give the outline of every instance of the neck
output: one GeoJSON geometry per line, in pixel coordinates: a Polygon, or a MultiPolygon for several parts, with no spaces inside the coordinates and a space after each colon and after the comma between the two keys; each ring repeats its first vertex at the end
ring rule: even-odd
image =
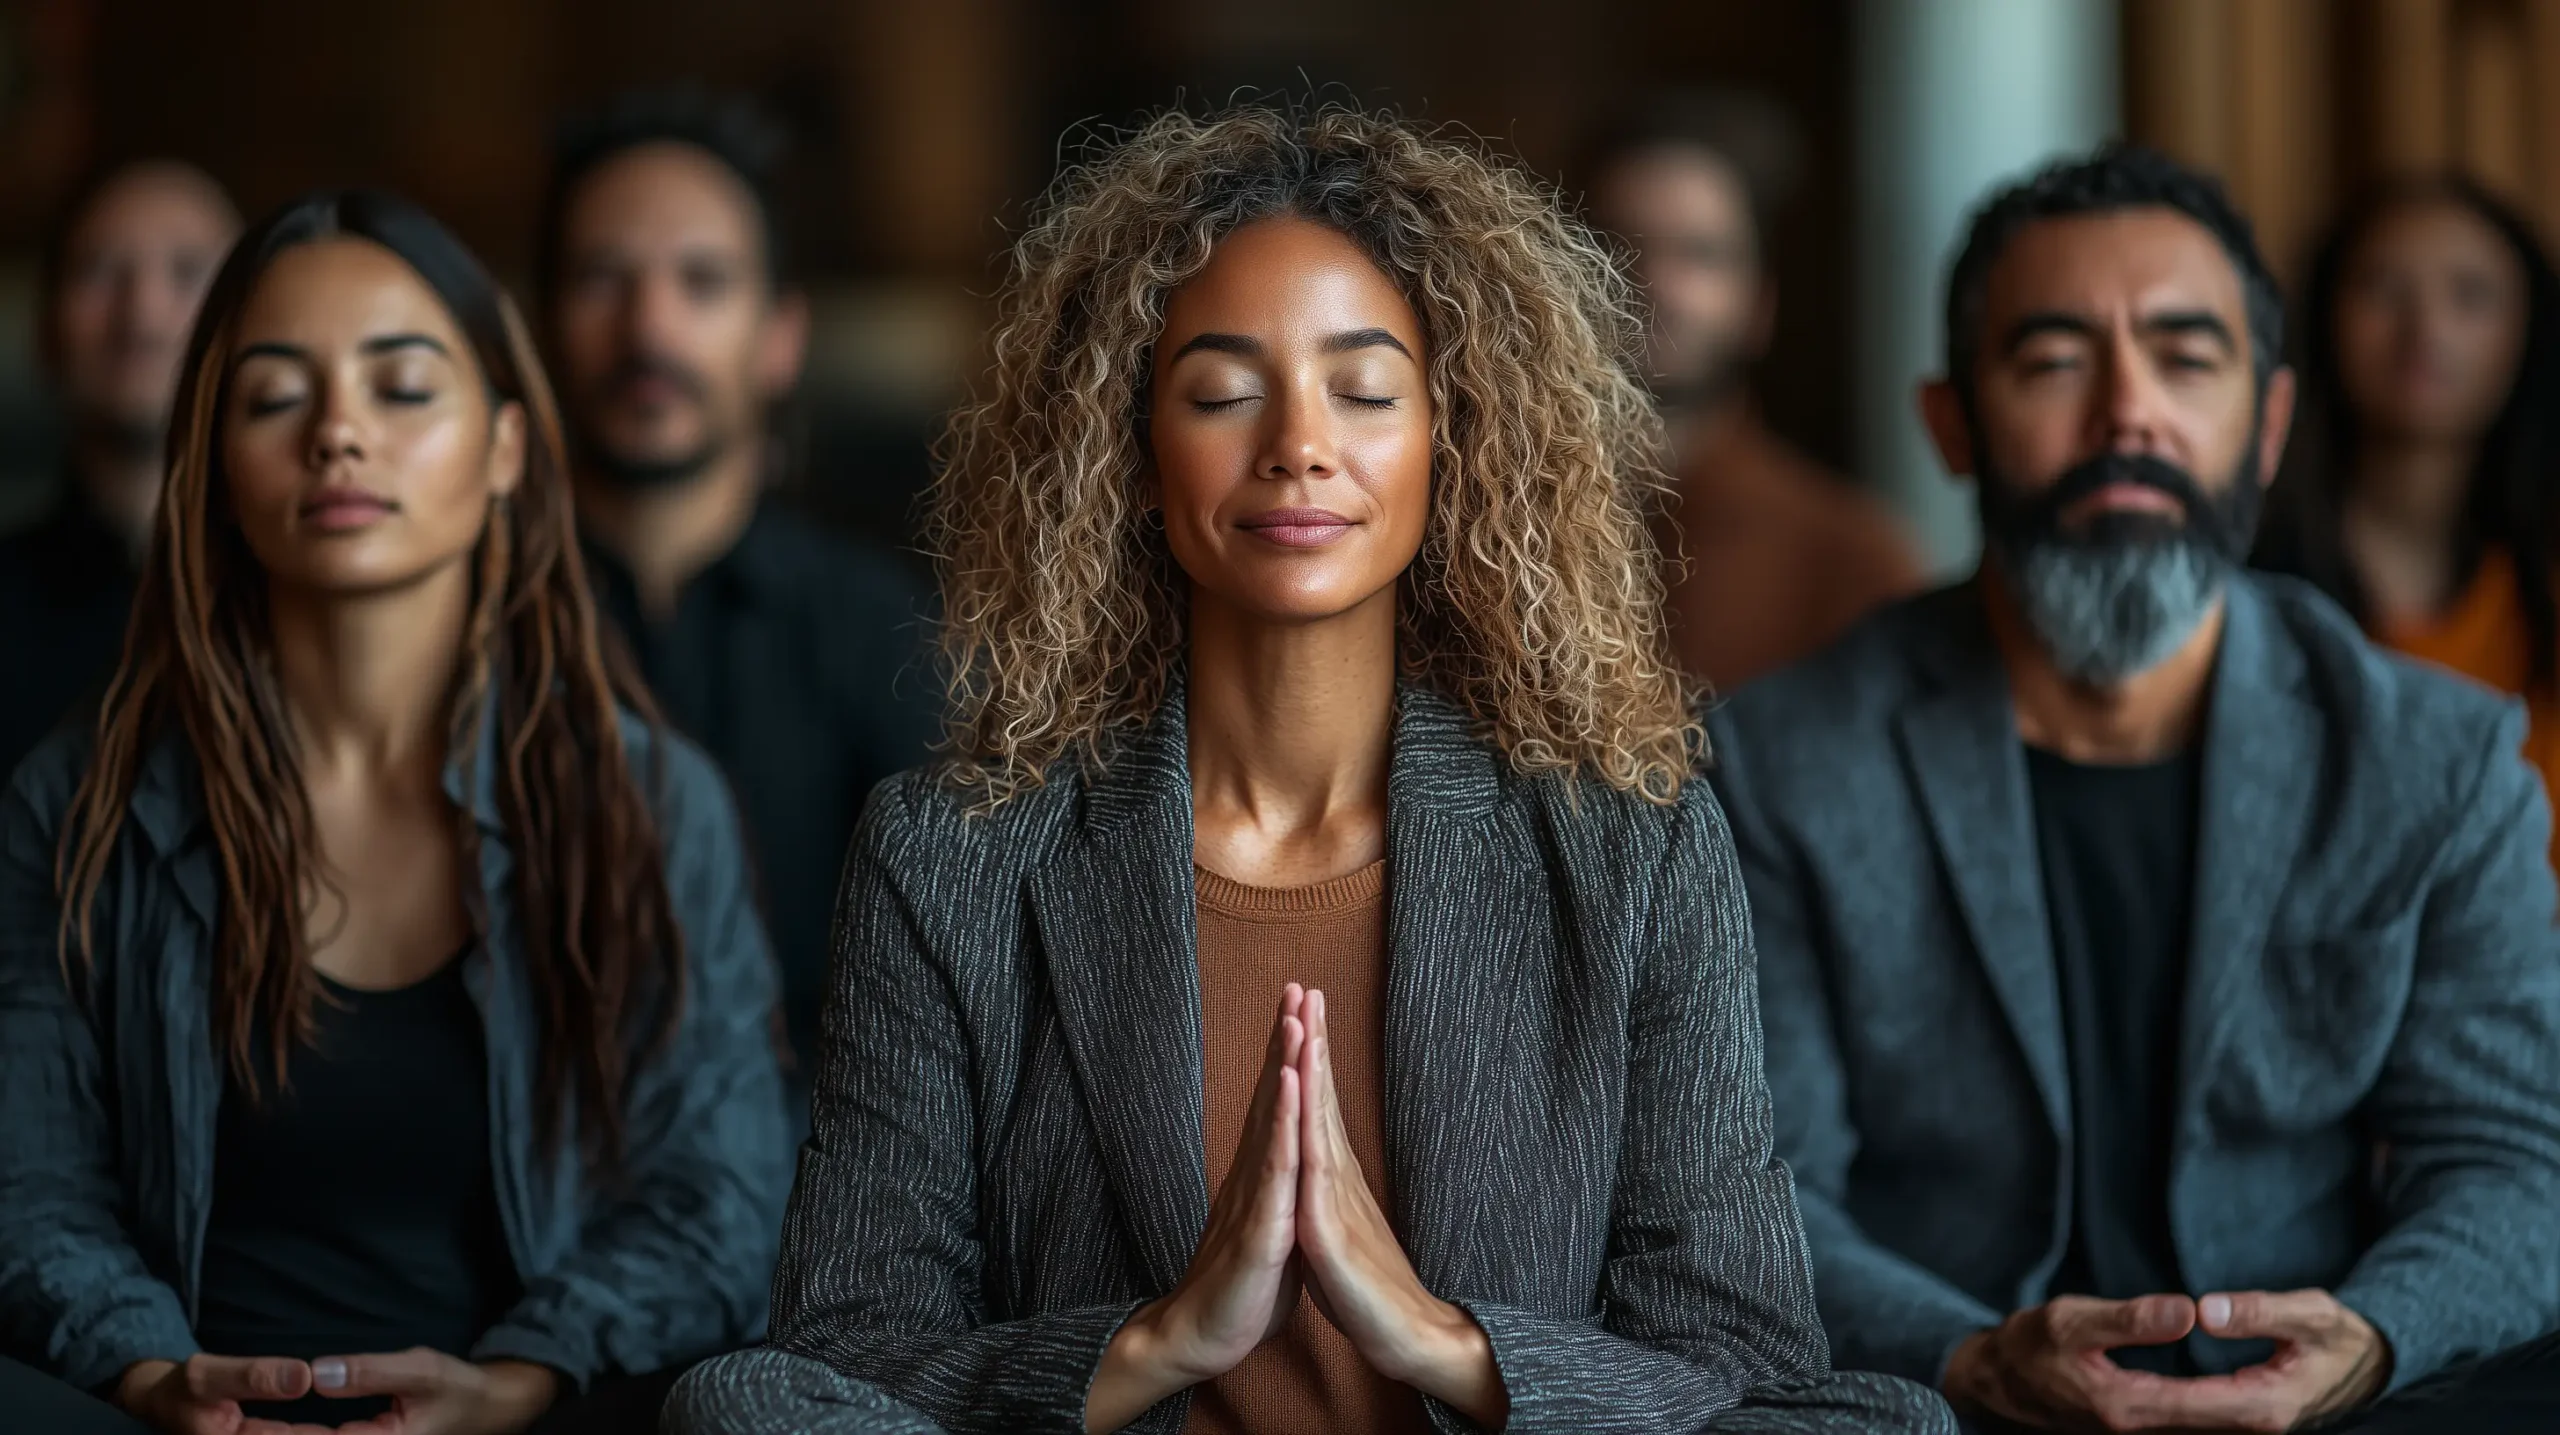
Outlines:
{"type": "Polygon", "coordinates": [[[2009,680],[2013,713],[2023,742],[2082,764],[2132,764],[2161,760],[2188,748],[2201,726],[2227,609],[2227,597],[2216,602],[2189,637],[2168,659],[2117,683],[2094,686],[2057,669],[2025,623],[1996,568],[1985,565],[1980,586],[1994,640],[2009,680]]]}
{"type": "Polygon", "coordinates": [[[638,488],[608,482],[586,473],[575,488],[579,522],[588,535],[616,556],[632,576],[643,612],[656,619],[672,615],[683,586],[733,548],[753,516],[761,492],[762,448],[752,443],[739,445],[702,473],[681,482],[638,488]]]}
{"type": "Polygon", "coordinates": [[[308,778],[395,773],[438,780],[448,755],[448,703],[461,656],[471,596],[468,566],[456,564],[428,579],[395,592],[352,598],[271,587],[269,608],[278,681],[308,778]]]}
{"type": "Polygon", "coordinates": [[[1276,624],[1249,616],[1194,589],[1189,657],[1188,705],[1189,761],[1195,813],[1214,812],[1283,846],[1307,841],[1343,819],[1383,818],[1395,699],[1395,591],[1392,586],[1348,613],[1313,624],[1276,624]]]}
{"type": "Polygon", "coordinates": [[[74,443],[70,462],[81,499],[123,543],[128,553],[138,563],[146,550],[162,482],[162,460],[156,453],[137,457],[124,446],[91,441],[74,443]]]}
{"type": "Polygon", "coordinates": [[[2408,540],[2452,548],[2461,527],[2480,446],[2474,442],[2368,436],[2360,443],[2346,499],[2347,511],[2408,540]]]}
{"type": "Polygon", "coordinates": [[[1673,474],[1684,481],[1697,468],[1700,458],[1727,443],[1753,421],[1753,407],[1743,384],[1719,386],[1715,396],[1664,407],[1663,417],[1669,442],[1673,474]]]}

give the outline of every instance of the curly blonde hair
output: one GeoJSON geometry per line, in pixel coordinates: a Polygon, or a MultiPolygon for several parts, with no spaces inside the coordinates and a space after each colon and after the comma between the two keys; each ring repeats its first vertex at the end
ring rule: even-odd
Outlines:
{"type": "Polygon", "coordinates": [[[953,780],[982,789],[987,809],[1042,784],[1061,757],[1105,763],[1114,735],[1151,717],[1167,694],[1185,645],[1185,582],[1142,495],[1151,360],[1170,292],[1203,269],[1226,234],[1282,214],[1325,223],[1355,240],[1398,286],[1422,322],[1434,416],[1433,503],[1421,552],[1400,582],[1398,659],[1405,677],[1456,701],[1519,774],[1588,775],[1656,803],[1673,802],[1704,748],[1662,626],[1662,577],[1646,514],[1664,489],[1662,426],[1635,375],[1641,333],[1621,268],[1543,183],[1479,150],[1389,117],[1335,105],[1300,111],[1253,105],[1205,118],[1166,112],[1059,181],[1012,251],[985,384],[949,421],[929,502],[929,531],[944,596],[953,780]]]}

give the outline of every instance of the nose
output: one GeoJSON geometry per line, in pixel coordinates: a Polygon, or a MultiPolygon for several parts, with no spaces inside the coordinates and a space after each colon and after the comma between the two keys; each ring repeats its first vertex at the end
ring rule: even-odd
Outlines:
{"type": "Polygon", "coordinates": [[[659,352],[676,323],[684,298],[677,275],[660,269],[650,269],[632,278],[623,295],[622,330],[626,343],[647,352],[659,352]]]}
{"type": "Polygon", "coordinates": [[[315,471],[325,470],[335,465],[359,461],[365,456],[368,440],[363,417],[348,397],[350,385],[332,382],[325,385],[322,402],[317,406],[308,439],[308,462],[315,471]]]}
{"type": "Polygon", "coordinates": [[[2097,437],[2103,450],[2120,454],[2165,457],[2171,429],[2167,390],[2149,357],[2132,334],[2119,335],[2108,350],[2095,417],[2101,430],[2097,437]]]}
{"type": "Polygon", "coordinates": [[[1326,478],[1339,472],[1337,441],[1326,397],[1319,383],[1282,385],[1265,408],[1268,418],[1256,470],[1260,476],[1278,480],[1326,478]]]}

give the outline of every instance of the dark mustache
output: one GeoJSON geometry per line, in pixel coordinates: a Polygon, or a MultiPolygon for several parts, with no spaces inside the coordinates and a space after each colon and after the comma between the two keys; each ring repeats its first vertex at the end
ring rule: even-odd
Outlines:
{"type": "Polygon", "coordinates": [[[636,354],[616,363],[604,376],[600,387],[607,393],[619,392],[643,380],[661,381],[674,387],[687,398],[700,402],[707,398],[707,383],[697,372],[673,360],[651,354],[636,354]]]}
{"type": "Polygon", "coordinates": [[[2148,489],[2175,500],[2189,526],[2216,511],[2213,499],[2187,470],[2153,455],[2101,454],[2074,466],[2024,506],[2043,531],[2055,531],[2065,510],[2107,487],[2122,483],[2148,489]]]}

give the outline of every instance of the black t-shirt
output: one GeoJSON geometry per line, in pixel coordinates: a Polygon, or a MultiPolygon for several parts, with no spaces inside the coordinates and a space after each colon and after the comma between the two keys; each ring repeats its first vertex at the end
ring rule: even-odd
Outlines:
{"type": "MultiPolygon", "coordinates": [[[[2188,960],[2199,766],[2192,754],[2152,764],[2088,767],[2030,747],[2027,764],[2068,1049],[2075,1133],[2071,1238],[2049,1290],[2114,1299],[2185,1290],[2169,1225],[2168,1182],[2176,1099],[2180,1010],[2188,960]]],[[[2118,1364],[2170,1374],[2192,1374],[2183,1345],[2119,1349],[2118,1364]]]]}
{"type": "Polygon", "coordinates": [[[682,587],[671,615],[645,616],[629,571],[611,551],[589,542],[585,556],[600,609],[625,637],[645,680],[675,727],[707,750],[726,774],[738,803],[783,984],[797,1083],[804,1087],[815,1067],[818,1024],[829,960],[828,938],[845,856],[862,804],[879,781],[927,760],[942,710],[931,666],[922,588],[894,554],[832,535],[770,500],[760,508],[733,548],[682,587]]]}
{"type": "MultiPolygon", "coordinates": [[[[211,1207],[203,1244],[196,1336],[209,1354],[302,1357],[390,1352],[421,1345],[461,1357],[513,1305],[521,1289],[497,1209],[483,1027],[456,958],[423,982],[390,991],[355,990],[324,979],[315,1045],[296,1045],[289,1059],[290,1090],[261,1079],[256,1100],[227,1081],[216,1123],[211,1207]]],[[[335,1425],[386,1402],[312,1398],[252,1413],[335,1425]]]]}

